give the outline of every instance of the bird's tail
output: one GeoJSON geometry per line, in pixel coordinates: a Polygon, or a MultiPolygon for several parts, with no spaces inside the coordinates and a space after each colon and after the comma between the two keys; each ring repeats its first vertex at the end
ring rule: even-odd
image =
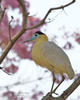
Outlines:
{"type": "Polygon", "coordinates": [[[68,71],[68,75],[70,79],[74,78],[75,74],[73,69],[72,68],[68,71]]]}

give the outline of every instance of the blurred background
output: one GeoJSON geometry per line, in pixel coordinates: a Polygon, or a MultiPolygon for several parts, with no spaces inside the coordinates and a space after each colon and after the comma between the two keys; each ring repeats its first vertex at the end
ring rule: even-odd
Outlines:
{"type": "MultiPolygon", "coordinates": [[[[67,54],[68,55],[76,75],[75,74],[75,78],[80,75],[79,72],[80,74],[80,22],[79,24],[80,16],[80,0],[76,0],[76,2],[66,8],[51,12],[46,20],[46,24],[41,27],[25,32],[14,45],[0,66],[4,67],[4,71],[0,70],[0,100],[39,100],[50,91],[52,83],[52,75],[47,69],[43,68],[42,68],[38,65],[36,65],[31,56],[31,51],[32,47],[34,44],[33,42],[22,44],[20,43],[24,40],[27,39],[33,35],[36,31],[40,30],[46,34],[48,36],[49,40],[54,42],[62,48],[67,54]],[[12,75],[9,75],[4,72],[6,72],[12,75]]],[[[5,9],[6,8],[4,16],[0,24],[0,57],[9,41],[9,23],[11,20],[10,27],[11,37],[15,35],[20,29],[22,24],[22,11],[18,2],[16,1],[18,0],[2,0],[0,6],[0,11],[5,9]]],[[[30,14],[29,15],[27,25],[28,27],[33,25],[38,24],[45,15],[50,8],[57,7],[65,4],[71,1],[69,0],[24,0],[26,8],[30,14]]],[[[56,92],[60,95],[65,89],[69,87],[74,80],[69,80],[66,75],[66,79],[56,92]]],[[[78,87],[69,97],[67,100],[79,100],[80,98],[80,87],[78,87]]],[[[59,82],[61,78],[59,75],[59,77],[56,81],[55,87],[59,82]]],[[[56,77],[58,77],[57,74],[56,77]]]]}

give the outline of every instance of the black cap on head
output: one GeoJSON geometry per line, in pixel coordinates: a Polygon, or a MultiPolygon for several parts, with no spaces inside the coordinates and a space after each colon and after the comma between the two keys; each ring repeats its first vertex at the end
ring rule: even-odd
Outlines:
{"type": "Polygon", "coordinates": [[[40,31],[38,31],[34,33],[39,33],[37,34],[41,35],[45,34],[40,31]]]}

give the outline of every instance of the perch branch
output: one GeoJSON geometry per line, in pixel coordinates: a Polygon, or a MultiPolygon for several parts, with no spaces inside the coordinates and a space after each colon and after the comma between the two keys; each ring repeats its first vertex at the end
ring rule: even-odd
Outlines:
{"type": "Polygon", "coordinates": [[[80,76],[68,87],[70,88],[68,88],[58,97],[53,97],[47,94],[46,96],[41,99],[44,100],[66,100],[69,96],[80,84],[80,76]]]}
{"type": "Polygon", "coordinates": [[[64,97],[64,99],[67,99],[70,94],[80,85],[80,76],[79,76],[68,89],[65,90],[61,96],[62,97],[64,97]]]}
{"type": "Polygon", "coordinates": [[[54,97],[47,94],[47,95],[42,98],[42,100],[66,100],[69,96],[80,84],[80,76],[68,87],[70,88],[68,88],[58,97],[54,97]]]}

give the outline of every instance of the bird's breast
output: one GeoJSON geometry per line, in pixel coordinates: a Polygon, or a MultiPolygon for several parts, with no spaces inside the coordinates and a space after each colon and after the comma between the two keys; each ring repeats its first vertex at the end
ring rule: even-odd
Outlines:
{"type": "Polygon", "coordinates": [[[46,58],[44,57],[41,46],[41,43],[37,44],[35,44],[32,49],[32,58],[35,62],[37,64],[41,66],[42,67],[48,67],[49,65],[49,64],[46,58]]]}

